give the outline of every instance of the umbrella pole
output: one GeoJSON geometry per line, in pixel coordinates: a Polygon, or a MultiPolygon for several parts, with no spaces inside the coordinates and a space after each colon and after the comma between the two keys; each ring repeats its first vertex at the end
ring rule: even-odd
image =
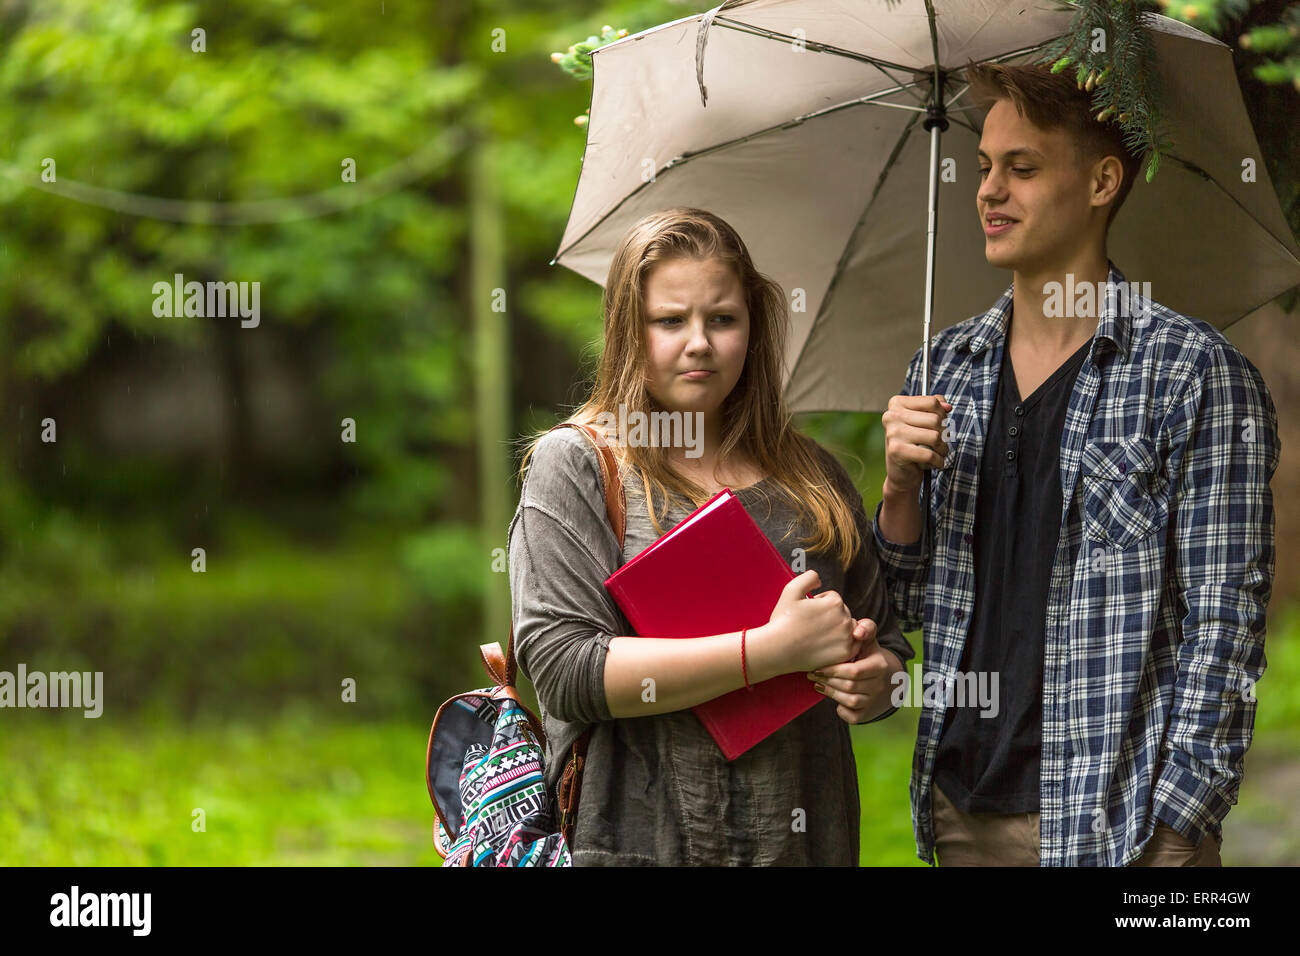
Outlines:
{"type": "MultiPolygon", "coordinates": [[[[942,83],[936,83],[933,97],[923,124],[930,134],[930,152],[925,303],[923,325],[922,362],[922,395],[930,394],[929,365],[936,261],[940,141],[941,135],[948,127],[942,93],[942,83]]],[[[926,467],[923,478],[921,540],[923,551],[928,550],[932,470],[926,467]]]]}

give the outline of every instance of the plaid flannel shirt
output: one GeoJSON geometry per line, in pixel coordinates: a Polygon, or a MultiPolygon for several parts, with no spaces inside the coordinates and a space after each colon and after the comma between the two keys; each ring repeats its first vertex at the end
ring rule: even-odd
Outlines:
{"type": "MultiPolygon", "coordinates": [[[[1143,298],[1102,296],[1095,336],[1071,395],[1059,448],[1063,506],[1044,626],[1040,815],[1040,865],[1126,865],[1139,857],[1159,820],[1197,844],[1220,826],[1237,795],[1255,716],[1254,685],[1265,669],[1264,630],[1274,571],[1274,514],[1270,484],[1279,456],[1275,408],[1258,370],[1213,327],[1143,298]]],[[[882,538],[877,507],[872,529],[891,596],[905,631],[923,626],[925,675],[952,681],[958,672],[976,598],[972,539],[981,452],[995,396],[1013,299],[1010,286],[992,309],[940,332],[933,340],[930,394],[943,394],[952,404],[946,466],[933,472],[928,539],[904,547],[882,538]]],[[[909,791],[918,857],[933,865],[932,773],[948,700],[941,694],[927,695],[920,716],[909,791]]],[[[906,372],[904,394],[920,393],[920,349],[906,372]]],[[[1123,291],[1124,276],[1111,263],[1109,281],[1123,291]]]]}

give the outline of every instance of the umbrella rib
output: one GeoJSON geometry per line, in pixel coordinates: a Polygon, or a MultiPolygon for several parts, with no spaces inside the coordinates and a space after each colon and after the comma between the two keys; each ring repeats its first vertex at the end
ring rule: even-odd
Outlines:
{"type": "Polygon", "coordinates": [[[841,253],[825,293],[822,298],[818,313],[809,329],[799,350],[799,355],[787,381],[787,385],[793,382],[801,364],[808,351],[807,346],[826,310],[858,235],[870,212],[889,174],[896,163],[913,128],[919,120],[919,115],[914,115],[908,121],[878,177],[871,194],[841,253]]]}
{"type": "MultiPolygon", "coordinates": [[[[927,21],[931,39],[934,70],[937,79],[942,70],[940,63],[939,48],[935,12],[932,0],[924,0],[927,13],[927,21]]],[[[942,95],[941,90],[935,89],[935,98],[941,101],[942,95]]]]}
{"type": "Polygon", "coordinates": [[[816,41],[794,37],[725,17],[718,17],[714,22],[715,26],[722,25],[734,30],[784,42],[802,42],[805,47],[859,61],[870,63],[882,68],[886,67],[907,72],[917,72],[912,67],[816,41]]]}
{"type": "Polygon", "coordinates": [[[1252,222],[1259,226],[1263,232],[1277,244],[1278,248],[1288,255],[1300,265],[1300,262],[1285,242],[1275,235],[1248,209],[1234,196],[1206,171],[1192,162],[1170,154],[1162,154],[1162,158],[1171,160],[1210,183],[1224,195],[1252,222]]]}
{"type": "Polygon", "coordinates": [[[907,92],[919,103],[924,104],[925,102],[924,98],[916,94],[911,88],[916,83],[908,84],[902,84],[899,79],[895,77],[878,64],[873,62],[872,65],[876,67],[886,78],[899,85],[898,88],[907,92]]]}
{"type": "MultiPolygon", "coordinates": [[[[971,88],[971,83],[968,83],[949,99],[946,108],[950,110],[954,109],[955,105],[971,88]]],[[[962,109],[970,109],[970,107],[965,107],[962,109]]]]}
{"type": "Polygon", "coordinates": [[[892,103],[880,101],[874,101],[866,105],[879,106],[900,109],[917,113],[925,113],[926,109],[922,107],[905,104],[892,103]]]}
{"type": "MultiPolygon", "coordinates": [[[[811,119],[856,106],[878,106],[885,105],[912,110],[907,104],[890,104],[875,102],[878,98],[898,92],[899,88],[892,88],[796,117],[721,143],[698,150],[686,152],[669,160],[656,174],[684,164],[689,161],[748,141],[767,134],[789,128],[811,119]]],[[[651,179],[626,194],[619,202],[568,245],[561,249],[548,264],[553,265],[570,250],[582,242],[628,201],[655,182],[651,179]]],[[[909,124],[923,111],[914,110],[914,115],[909,124]]]]}
{"type": "MultiPolygon", "coordinates": [[[[976,104],[958,107],[954,105],[971,89],[972,84],[968,82],[945,104],[945,113],[950,120],[980,136],[980,130],[970,123],[951,115],[955,113],[978,112],[985,110],[987,106],[976,104]]],[[[997,63],[1038,50],[1042,49],[1048,44],[1044,43],[1023,48],[986,59],[985,63],[997,63]]],[[[955,70],[951,75],[955,76],[963,71],[955,70]]]]}
{"type": "MultiPolygon", "coordinates": [[[[915,81],[904,85],[885,72],[890,79],[894,79],[896,86],[873,94],[797,117],[741,137],[700,150],[683,154],[670,160],[663,167],[664,171],[686,161],[772,132],[791,127],[806,120],[858,105],[883,105],[907,109],[903,105],[874,102],[880,98],[903,90],[924,104],[924,99],[917,97],[912,88],[920,85],[915,81]]],[[[874,65],[883,72],[885,67],[912,72],[911,67],[867,56],[815,41],[804,40],[805,45],[825,52],[874,65]]],[[[653,183],[653,179],[629,193],[572,242],[557,252],[548,264],[554,265],[568,252],[583,241],[629,200],[653,183]]],[[[767,38],[793,42],[795,38],[725,18],[717,18],[713,24],[767,38]]],[[[1051,40],[987,58],[984,62],[999,62],[1041,49],[1051,40]]],[[[953,121],[978,134],[979,130],[953,117],[953,121]]],[[[910,128],[910,122],[904,133],[904,139],[910,128]]],[[[965,107],[958,111],[964,111],[973,107],[965,107]]]]}
{"type": "MultiPolygon", "coordinates": [[[[801,39],[805,47],[873,65],[883,72],[888,68],[914,74],[918,72],[918,68],[841,48],[818,41],[801,39]]],[[[799,38],[758,27],[725,17],[719,17],[713,21],[713,26],[724,26],[729,29],[783,42],[794,42],[799,38]]],[[[1057,38],[1053,38],[1032,45],[985,58],[982,62],[997,63],[1028,53],[1044,49],[1057,38]]],[[[936,64],[938,61],[937,37],[932,30],[932,48],[936,64]]],[[[955,67],[949,72],[956,73],[965,67],[955,67]]],[[[885,74],[898,83],[897,78],[885,74]]],[[[933,70],[933,65],[928,69],[933,70]]]]}
{"type": "Polygon", "coordinates": [[[733,139],[698,150],[686,152],[671,160],[663,167],[666,169],[691,159],[753,139],[766,134],[795,126],[812,119],[857,106],[886,106],[908,110],[919,113],[925,111],[905,104],[896,104],[878,101],[883,97],[899,91],[903,87],[895,87],[828,107],[813,111],[733,139]]]}
{"type": "Polygon", "coordinates": [[[982,135],[981,130],[977,129],[974,125],[964,119],[949,115],[948,119],[953,123],[967,129],[976,135],[977,137],[982,135]]]}
{"type": "MultiPolygon", "coordinates": [[[[898,89],[908,89],[898,78],[889,73],[886,68],[915,73],[915,69],[889,61],[837,47],[822,42],[798,38],[723,17],[713,20],[713,26],[723,26],[729,29],[783,42],[800,42],[807,48],[819,52],[823,52],[871,65],[877,69],[888,79],[898,85],[898,89]]],[[[913,94],[918,102],[925,103],[922,98],[913,94]]]]}
{"type": "MultiPolygon", "coordinates": [[[[802,42],[804,47],[872,65],[888,79],[896,84],[894,89],[886,92],[904,91],[925,108],[929,105],[926,99],[915,92],[916,82],[904,84],[887,70],[892,69],[914,74],[916,70],[912,67],[816,41],[798,38],[725,17],[717,17],[709,24],[785,43],[802,42]]],[[[925,0],[934,64],[932,68],[936,76],[943,71],[939,63],[939,50],[934,8],[931,0],[925,0]]],[[[985,62],[999,62],[1045,47],[1050,41],[1044,42],[989,58],[985,62]]],[[[952,98],[954,102],[969,89],[968,85],[952,98]]],[[[806,114],[797,121],[821,114],[819,113],[806,114]]],[[[881,103],[877,104],[899,108],[898,104],[881,103]]],[[[975,130],[969,124],[962,124],[968,129],[975,130]]],[[[965,111],[979,107],[965,107],[965,111]]]]}

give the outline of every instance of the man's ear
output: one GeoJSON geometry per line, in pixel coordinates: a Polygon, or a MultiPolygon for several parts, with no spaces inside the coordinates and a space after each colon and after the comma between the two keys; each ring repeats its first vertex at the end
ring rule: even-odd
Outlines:
{"type": "Polygon", "coordinates": [[[1123,167],[1118,157],[1111,154],[1100,159],[1093,165],[1090,178],[1091,195],[1090,204],[1094,207],[1103,206],[1114,202],[1123,181],[1123,167]]]}

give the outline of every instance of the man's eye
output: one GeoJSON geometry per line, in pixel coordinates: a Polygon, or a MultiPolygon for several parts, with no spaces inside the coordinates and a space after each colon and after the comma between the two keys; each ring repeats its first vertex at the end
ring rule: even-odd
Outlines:
{"type": "Polygon", "coordinates": [[[980,175],[983,176],[988,174],[990,170],[990,167],[985,167],[981,166],[979,169],[980,175]]]}
{"type": "Polygon", "coordinates": [[[1031,167],[1013,167],[1013,170],[1018,174],[1023,175],[1028,174],[1034,172],[1034,169],[1031,167]]]}

